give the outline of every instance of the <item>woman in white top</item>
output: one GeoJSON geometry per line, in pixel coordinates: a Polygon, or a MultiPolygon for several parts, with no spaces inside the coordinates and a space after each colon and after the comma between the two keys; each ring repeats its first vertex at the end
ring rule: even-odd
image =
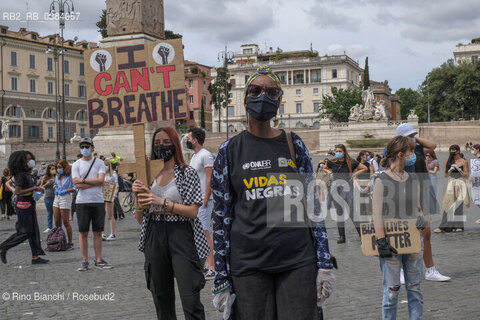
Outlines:
{"type": "MultiPolygon", "coordinates": [[[[111,241],[116,240],[115,227],[116,222],[114,218],[114,205],[113,201],[105,201],[105,209],[107,217],[110,222],[110,227],[111,231],[109,236],[107,237],[105,233],[102,233],[102,239],[104,240],[111,241]]],[[[106,167],[106,172],[104,181],[107,182],[115,183],[117,186],[114,197],[118,197],[118,176],[116,172],[112,168],[112,166],[109,160],[105,160],[104,163],[106,167]]]]}

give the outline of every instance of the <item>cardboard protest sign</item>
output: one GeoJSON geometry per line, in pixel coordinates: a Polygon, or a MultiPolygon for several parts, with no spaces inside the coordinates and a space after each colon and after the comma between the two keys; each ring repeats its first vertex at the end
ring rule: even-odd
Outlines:
{"type": "Polygon", "coordinates": [[[476,158],[477,159],[471,159],[470,162],[470,170],[472,186],[471,189],[472,202],[476,204],[478,206],[480,206],[480,159],[476,158]]]}
{"type": "MultiPolygon", "coordinates": [[[[387,241],[398,251],[398,254],[408,254],[421,252],[421,245],[420,232],[416,227],[416,219],[390,219],[384,221],[385,232],[387,241]]],[[[362,254],[365,256],[371,256],[378,255],[378,250],[377,246],[374,226],[373,222],[369,223],[364,223],[360,224],[361,238],[361,244],[362,254]]]]}
{"type": "Polygon", "coordinates": [[[104,182],[102,189],[104,200],[104,201],[109,202],[113,202],[115,193],[116,193],[117,189],[117,184],[113,182],[104,182]]]}
{"type": "Polygon", "coordinates": [[[184,70],[183,48],[181,39],[173,39],[134,45],[87,50],[85,54],[88,120],[90,129],[96,129],[175,119],[184,119],[187,114],[187,107],[184,70]]]}

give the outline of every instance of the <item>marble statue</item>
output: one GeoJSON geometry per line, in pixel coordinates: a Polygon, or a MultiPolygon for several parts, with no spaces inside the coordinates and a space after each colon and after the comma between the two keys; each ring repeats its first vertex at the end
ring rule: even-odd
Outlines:
{"type": "Polygon", "coordinates": [[[387,119],[384,102],[384,100],[383,99],[376,103],[375,107],[375,111],[374,120],[382,120],[387,119]]]}
{"type": "Polygon", "coordinates": [[[70,139],[70,143],[74,144],[75,143],[79,143],[81,139],[81,136],[77,135],[76,131],[75,133],[74,131],[74,136],[70,139]]]}
{"type": "Polygon", "coordinates": [[[363,111],[361,106],[358,104],[356,104],[356,105],[350,108],[350,113],[349,120],[351,121],[358,122],[362,119],[363,115],[363,111]]]}
{"type": "Polygon", "coordinates": [[[1,129],[2,138],[6,139],[6,141],[9,137],[9,120],[4,120],[2,124],[1,129]]]}

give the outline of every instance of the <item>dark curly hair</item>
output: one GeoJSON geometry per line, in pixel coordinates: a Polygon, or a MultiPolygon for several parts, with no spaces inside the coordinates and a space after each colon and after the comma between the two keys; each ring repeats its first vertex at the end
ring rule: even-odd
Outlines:
{"type": "Polygon", "coordinates": [[[27,156],[30,155],[31,159],[35,161],[35,157],[30,151],[22,150],[18,150],[20,151],[16,151],[11,154],[8,160],[8,168],[12,176],[14,176],[22,172],[29,172],[31,169],[27,167],[27,156]]]}

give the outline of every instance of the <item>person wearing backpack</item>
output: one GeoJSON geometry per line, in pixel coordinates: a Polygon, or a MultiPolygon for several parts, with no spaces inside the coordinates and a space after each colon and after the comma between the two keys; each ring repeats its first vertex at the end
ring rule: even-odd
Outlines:
{"type": "Polygon", "coordinates": [[[56,163],[57,173],[55,178],[54,189],[55,198],[53,203],[55,224],[56,228],[62,228],[62,222],[66,229],[68,240],[67,249],[73,249],[72,234],[72,229],[69,218],[70,218],[70,212],[72,200],[71,193],[75,191],[72,179],[72,168],[70,165],[65,159],[61,159],[56,163]]]}
{"type": "Polygon", "coordinates": [[[35,164],[35,157],[31,152],[23,150],[12,152],[9,158],[8,163],[9,170],[13,176],[13,180],[15,184],[15,188],[13,192],[17,197],[16,208],[18,219],[15,226],[17,231],[0,245],[0,260],[5,264],[7,263],[6,252],[10,249],[20,244],[28,239],[32,255],[32,264],[43,264],[50,261],[39,256],[46,254],[41,248],[40,235],[35,206],[36,204],[33,198],[33,192],[38,191],[43,192],[43,189],[35,185],[33,178],[30,173],[35,164]]]}

